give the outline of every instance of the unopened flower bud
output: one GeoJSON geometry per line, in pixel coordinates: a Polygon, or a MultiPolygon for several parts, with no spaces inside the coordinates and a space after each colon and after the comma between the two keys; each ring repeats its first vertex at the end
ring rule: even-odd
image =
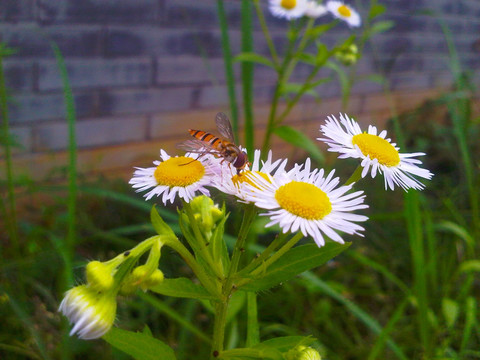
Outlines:
{"type": "Polygon", "coordinates": [[[86,277],[88,285],[98,290],[103,291],[110,289],[113,285],[114,281],[111,268],[104,263],[97,261],[92,261],[87,264],[86,269],[86,277]]]}
{"type": "Polygon", "coordinates": [[[140,285],[141,288],[146,291],[148,288],[153,287],[159,284],[164,281],[164,276],[163,272],[159,269],[156,269],[150,276],[143,281],[140,285]]]}
{"type": "Polygon", "coordinates": [[[321,360],[321,357],[317,350],[313,349],[314,348],[303,346],[304,345],[300,345],[287,352],[288,353],[284,356],[288,360],[321,360]]]}
{"type": "Polygon", "coordinates": [[[194,216],[194,217],[202,231],[206,234],[211,234],[216,222],[223,216],[223,211],[218,208],[218,205],[214,204],[213,200],[206,196],[202,195],[194,198],[190,203],[194,216]]]}
{"type": "Polygon", "coordinates": [[[116,300],[116,293],[111,291],[99,291],[87,285],[82,285],[73,288],[67,292],[59,307],[59,311],[63,313],[68,318],[69,322],[74,324],[72,329],[70,335],[78,334],[79,338],[87,340],[99,338],[109,331],[115,320],[116,310],[117,305],[116,300]]]}
{"type": "Polygon", "coordinates": [[[349,66],[355,64],[358,60],[359,59],[358,48],[356,44],[352,44],[343,47],[335,53],[335,56],[337,60],[341,63],[346,66],[349,66]]]}

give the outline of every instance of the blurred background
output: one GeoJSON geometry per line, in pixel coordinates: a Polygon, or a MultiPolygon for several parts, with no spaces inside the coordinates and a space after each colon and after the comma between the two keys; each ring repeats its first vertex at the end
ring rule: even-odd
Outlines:
{"type": "MultiPolygon", "coordinates": [[[[126,185],[134,166],[147,167],[158,158],[160,148],[176,153],[175,145],[188,137],[187,128],[215,131],[214,114],[230,110],[216,0],[0,0],[0,43],[13,50],[2,57],[8,108],[8,133],[1,133],[0,174],[2,198],[0,285],[0,359],[61,359],[128,358],[106,347],[102,341],[84,342],[66,336],[66,325],[56,311],[64,290],[83,279],[83,266],[88,259],[106,260],[152,233],[147,219],[150,205],[126,185]],[[64,60],[76,114],[75,145],[69,142],[68,102],[55,45],[64,60]]],[[[260,296],[261,338],[288,334],[313,335],[325,359],[480,359],[478,300],[480,292],[478,193],[479,113],[478,95],[480,56],[480,0],[383,0],[386,10],[380,17],[390,25],[372,35],[354,67],[345,67],[349,77],[356,79],[346,100],[342,72],[326,68],[318,75],[328,79],[300,102],[284,121],[314,140],[319,136],[318,129],[328,115],[346,112],[364,126],[374,123],[407,146],[405,152],[425,151],[424,165],[436,175],[425,192],[411,200],[400,191],[384,193],[382,179],[365,186],[371,209],[366,239],[355,239],[351,249],[318,273],[322,284],[301,278],[260,296]],[[280,315],[271,310],[285,309],[280,315]]],[[[206,333],[210,332],[205,309],[195,302],[160,297],[163,306],[147,306],[144,299],[122,299],[117,324],[135,331],[146,321],[154,334],[178,350],[179,358],[208,358],[197,350],[206,346],[172,314],[177,314],[206,333]]],[[[256,147],[260,147],[276,82],[275,71],[255,64],[253,90],[256,147]]],[[[241,0],[224,0],[232,54],[241,53],[241,0]]],[[[286,20],[271,17],[264,0],[264,14],[277,49],[285,47],[286,20]]],[[[273,138],[273,154],[301,160],[308,154],[279,138],[273,138]]],[[[321,38],[328,48],[357,30],[340,23],[321,38]]],[[[253,50],[262,55],[269,52],[256,15],[252,17],[253,50]]],[[[166,275],[178,274],[179,258],[166,256],[162,260],[166,275]]],[[[240,63],[233,63],[238,101],[242,103],[240,63]]],[[[365,19],[372,4],[369,0],[352,2],[365,19]]],[[[307,73],[307,65],[297,67],[292,78],[300,83],[307,73]]],[[[230,328],[230,344],[235,345],[235,331],[242,331],[241,319],[230,328]]],[[[327,155],[318,165],[332,167],[336,157],[327,155]]],[[[242,138],[243,113],[240,109],[240,145],[242,138]]],[[[339,168],[340,175],[351,171],[339,168]]]]}

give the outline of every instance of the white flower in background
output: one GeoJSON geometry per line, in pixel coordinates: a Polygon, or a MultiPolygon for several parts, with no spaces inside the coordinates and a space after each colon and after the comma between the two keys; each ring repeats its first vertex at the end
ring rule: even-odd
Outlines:
{"type": "Polygon", "coordinates": [[[324,5],[320,4],[315,0],[309,0],[307,3],[305,12],[305,16],[316,19],[328,13],[327,9],[324,5]]]}
{"type": "Polygon", "coordinates": [[[320,127],[320,130],[326,138],[318,138],[329,145],[329,151],[340,153],[339,158],[356,158],[361,159],[361,165],[363,168],[362,177],[364,177],[370,172],[373,179],[378,172],[384,175],[385,185],[385,190],[388,187],[393,190],[395,185],[399,186],[406,190],[410,188],[421,190],[425,186],[412,176],[414,175],[427,179],[431,179],[433,174],[417,165],[423,163],[419,160],[413,158],[425,155],[425,153],[399,153],[399,148],[386,137],[387,133],[385,130],[377,134],[377,127],[370,125],[367,132],[363,132],[357,122],[346,115],[340,114],[340,123],[333,115],[328,117],[325,124],[320,127]]]}
{"type": "Polygon", "coordinates": [[[289,20],[299,18],[305,15],[307,0],[269,0],[269,8],[273,15],[280,18],[285,18],[289,20]]]}
{"type": "Polygon", "coordinates": [[[220,177],[216,178],[214,186],[223,192],[235,196],[241,200],[246,201],[246,192],[251,192],[245,186],[247,183],[254,186],[255,179],[252,174],[253,173],[263,177],[266,181],[271,177],[274,170],[280,171],[284,171],[287,161],[279,159],[275,161],[272,161],[272,152],[269,151],[266,161],[261,160],[261,150],[255,150],[253,162],[251,164],[248,168],[238,173],[236,169],[228,164],[224,164],[222,167],[222,173],[220,177]]]}
{"type": "Polygon", "coordinates": [[[67,292],[59,307],[59,311],[63,313],[74,326],[70,332],[70,336],[77,334],[79,338],[86,340],[96,339],[102,336],[110,330],[114,322],[116,313],[116,293],[111,291],[102,292],[97,289],[86,285],[82,285],[73,288],[67,292]]]}
{"type": "Polygon", "coordinates": [[[341,1],[328,1],[325,6],[332,15],[337,18],[345,21],[349,26],[353,27],[357,27],[361,25],[361,20],[360,16],[357,11],[348,5],[341,1]]]}
{"type": "Polygon", "coordinates": [[[347,194],[353,185],[337,187],[339,183],[339,178],[333,178],[334,170],[324,177],[324,170],[310,170],[310,159],[307,159],[303,168],[297,165],[290,171],[276,174],[267,181],[261,176],[255,176],[255,186],[246,185],[252,191],[245,196],[258,207],[270,211],[260,215],[269,216],[271,221],[266,226],[279,225],[284,233],[301,231],[304,236],[311,236],[319,247],[325,244],[324,235],[337,242],[344,243],[343,239],[335,230],[362,236],[359,232],[365,230],[360,226],[354,223],[368,220],[367,216],[353,214],[352,211],[365,208],[363,190],[347,194]]]}
{"type": "Polygon", "coordinates": [[[133,176],[129,183],[138,192],[151,190],[144,195],[147,201],[154,196],[158,196],[162,195],[162,202],[166,205],[169,200],[172,204],[177,195],[187,203],[194,197],[197,192],[209,196],[209,191],[204,187],[212,184],[213,180],[218,173],[216,167],[218,164],[212,156],[208,155],[199,157],[199,154],[192,154],[188,153],[184,156],[170,157],[164,150],[160,150],[160,156],[163,161],[153,161],[155,167],[147,168],[136,168],[133,176]]]}

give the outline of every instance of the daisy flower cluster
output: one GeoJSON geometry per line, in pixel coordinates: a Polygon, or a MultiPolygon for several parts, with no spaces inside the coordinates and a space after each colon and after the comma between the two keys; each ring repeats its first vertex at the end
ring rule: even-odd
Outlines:
{"type": "MultiPolygon", "coordinates": [[[[274,160],[271,150],[267,155],[266,160],[262,161],[260,150],[255,150],[252,163],[250,163],[241,171],[217,154],[200,154],[188,153],[183,156],[171,157],[162,149],[160,155],[162,161],[154,161],[155,167],[147,168],[137,168],[130,183],[138,191],[147,191],[144,197],[148,200],[155,196],[161,197],[163,204],[172,203],[177,196],[185,202],[190,202],[197,193],[209,195],[209,187],[236,197],[238,201],[245,203],[253,203],[256,207],[266,211],[259,215],[269,217],[270,221],[267,226],[279,225],[283,233],[301,231],[303,235],[312,237],[318,246],[325,245],[325,236],[336,242],[343,243],[340,233],[362,236],[363,227],[357,224],[367,220],[366,216],[353,213],[368,207],[364,202],[365,196],[362,191],[352,191],[354,183],[342,186],[334,170],[328,173],[321,169],[312,168],[309,158],[302,164],[296,164],[287,171],[287,159],[274,160]]],[[[319,130],[324,136],[318,139],[328,144],[330,151],[340,153],[339,158],[355,158],[360,160],[362,179],[369,173],[373,179],[378,173],[384,176],[386,189],[402,188],[406,191],[410,188],[420,190],[425,187],[417,178],[431,179],[433,175],[427,170],[420,167],[421,161],[416,158],[426,154],[422,153],[403,154],[399,152],[399,148],[387,137],[386,131],[379,132],[375,126],[369,126],[367,133],[362,131],[358,123],[344,114],[340,114],[340,122],[333,115],[329,117],[319,130]]]]}
{"type": "Polygon", "coordinates": [[[269,0],[269,9],[274,16],[281,18],[285,18],[289,20],[296,19],[304,16],[316,19],[322,16],[329,14],[336,18],[345,21],[350,27],[357,27],[361,25],[361,19],[359,13],[349,5],[341,1],[328,1],[324,4],[316,0],[269,0]]]}

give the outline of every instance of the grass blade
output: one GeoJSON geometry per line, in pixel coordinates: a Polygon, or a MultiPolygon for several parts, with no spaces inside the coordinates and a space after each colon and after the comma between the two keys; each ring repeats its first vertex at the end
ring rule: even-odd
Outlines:
{"type": "Polygon", "coordinates": [[[235,79],[233,65],[233,60],[228,32],[227,18],[225,12],[223,0],[217,0],[217,11],[221,33],[222,48],[225,70],[225,76],[230,105],[232,127],[238,142],[238,106],[236,98],[235,85],[235,79]]]}
{"type": "MultiPolygon", "coordinates": [[[[245,145],[249,154],[253,154],[254,148],[254,131],[253,108],[253,86],[254,64],[251,62],[242,62],[241,65],[242,92],[243,92],[244,118],[245,145]]],[[[241,29],[242,36],[241,43],[242,53],[251,53],[253,49],[252,22],[252,1],[248,0],[242,0],[241,9],[241,16],[242,20],[241,29]]]]}
{"type": "MultiPolygon", "coordinates": [[[[320,289],[322,292],[336,300],[342,304],[356,317],[360,320],[374,333],[378,335],[382,334],[382,327],[378,322],[354,303],[347,299],[316,276],[310,272],[304,272],[301,276],[308,280],[313,285],[320,289]]],[[[406,360],[408,359],[398,345],[388,336],[387,344],[399,359],[406,360]]]]}

